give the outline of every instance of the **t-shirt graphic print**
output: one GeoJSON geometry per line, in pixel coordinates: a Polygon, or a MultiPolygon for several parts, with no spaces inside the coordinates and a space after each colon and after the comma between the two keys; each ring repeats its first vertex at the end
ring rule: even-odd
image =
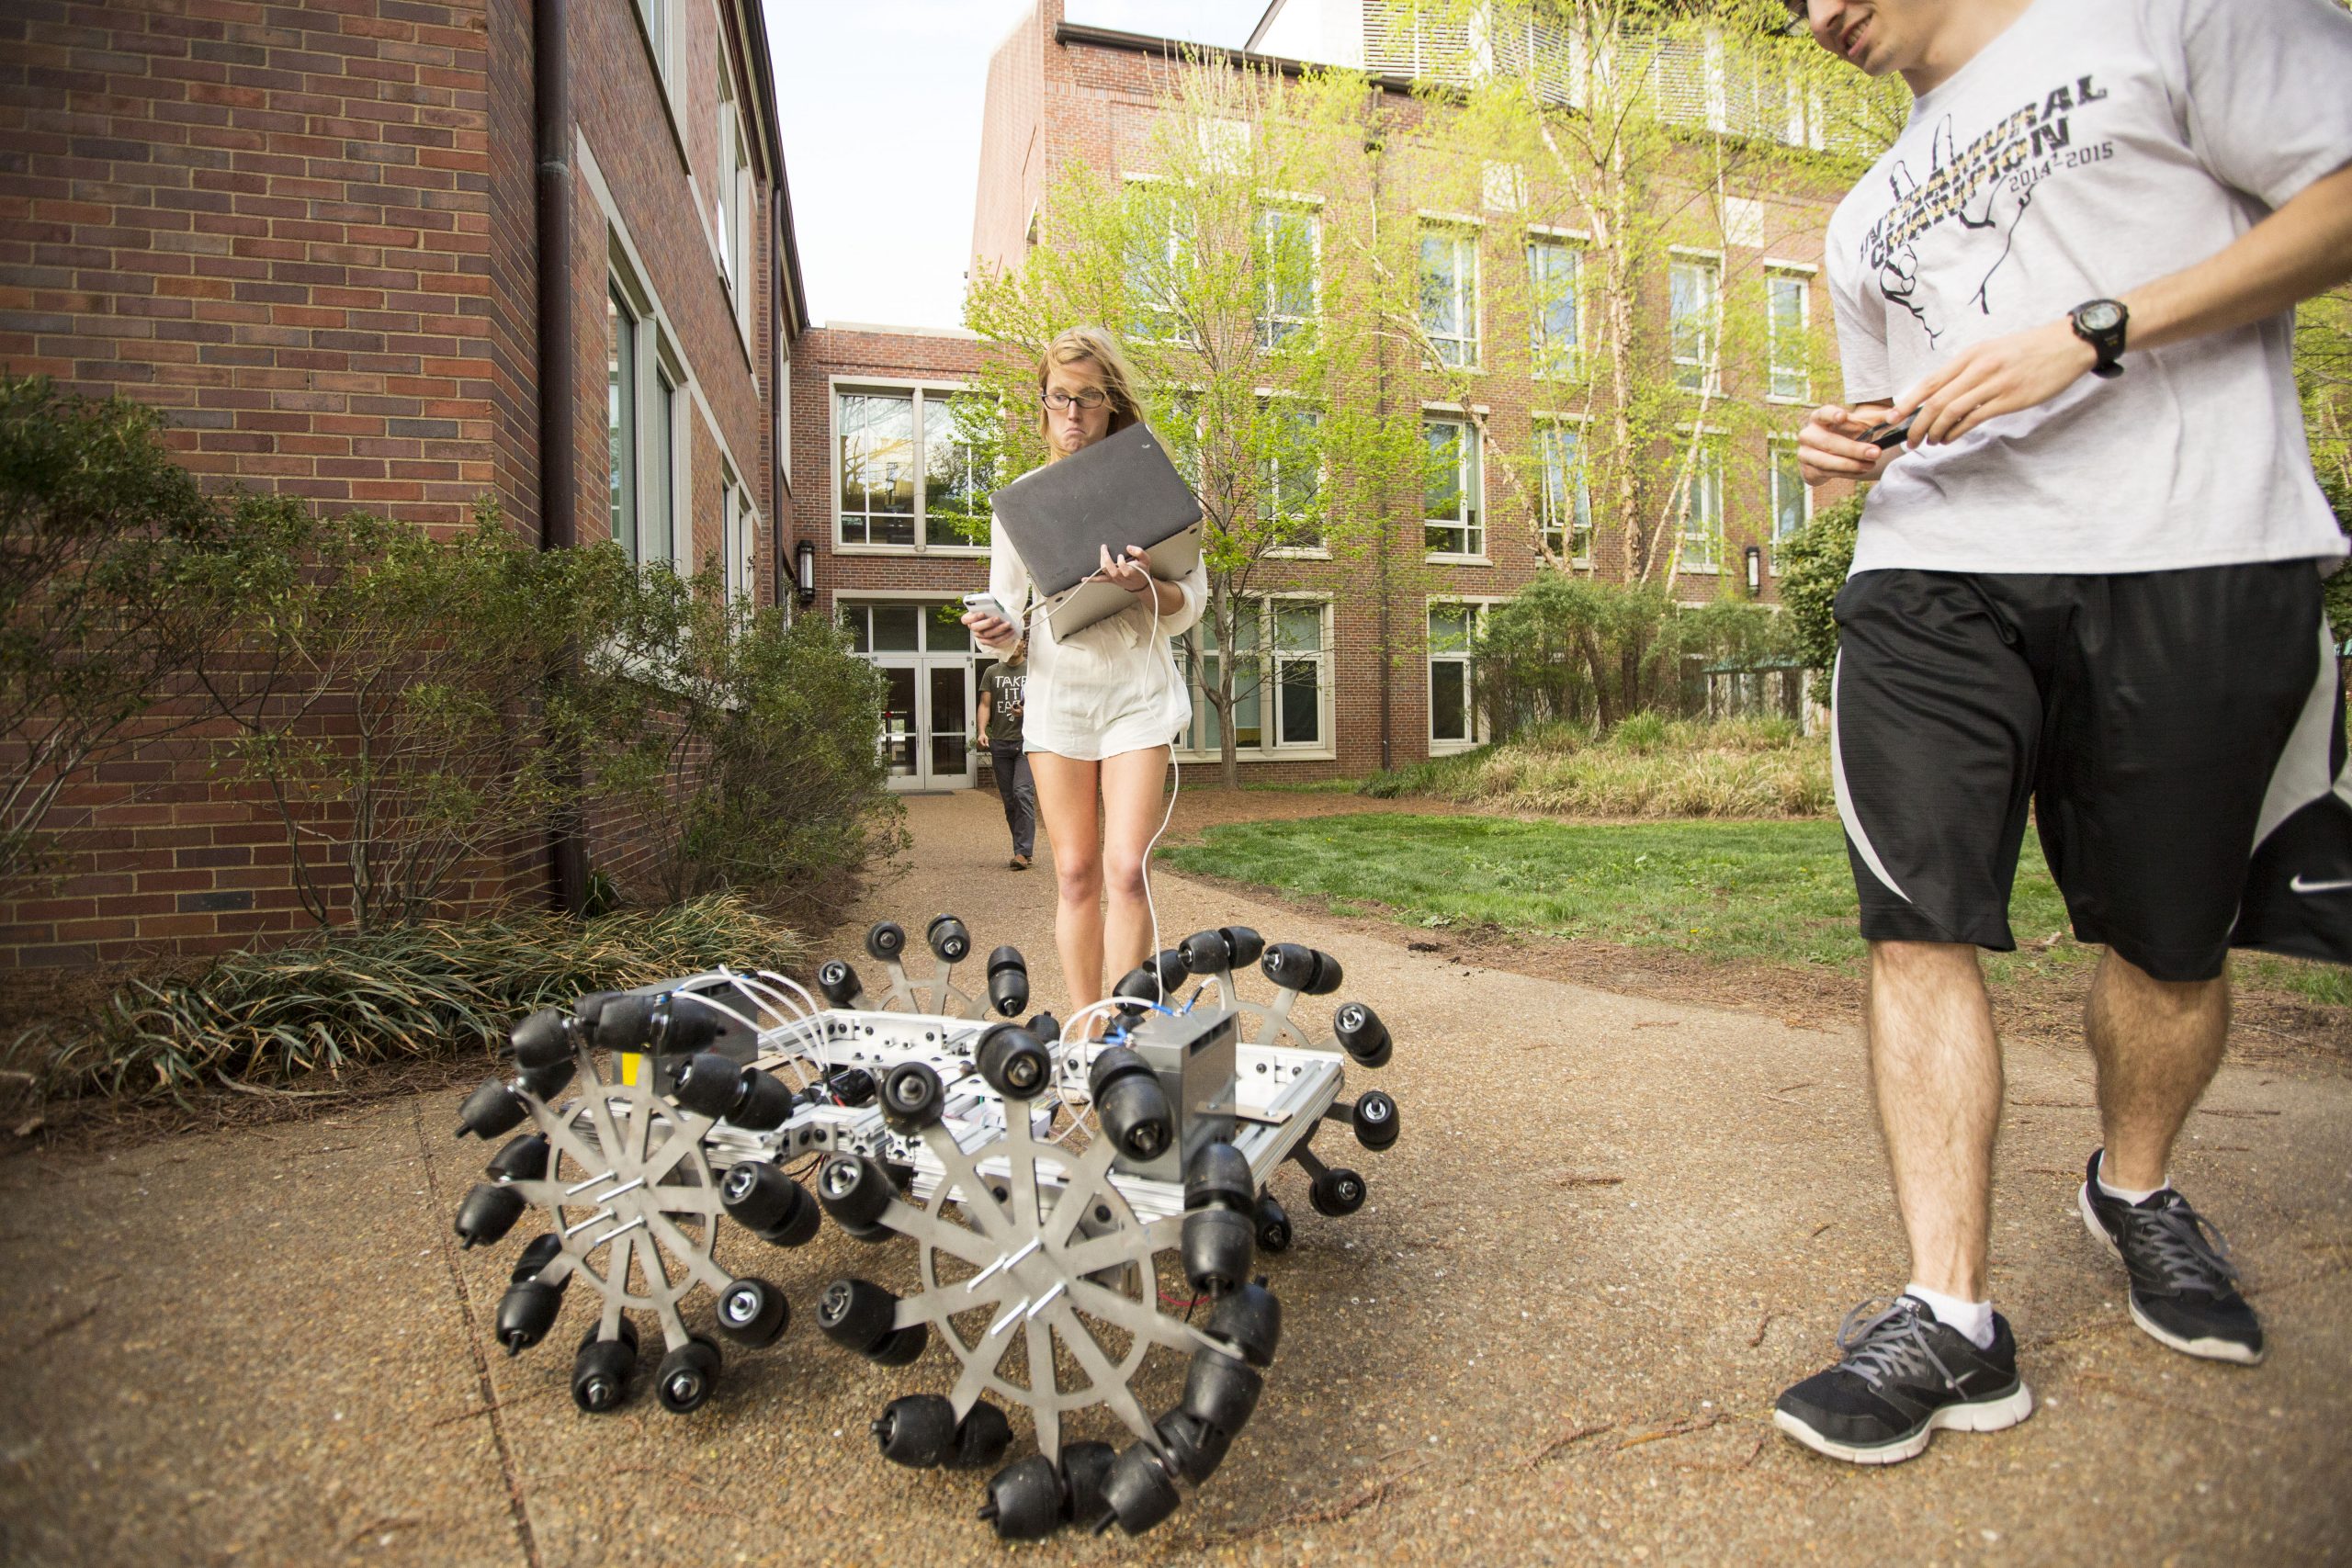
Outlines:
{"type": "MultiPolygon", "coordinates": [[[[2207,259],[2309,184],[2352,161],[2352,17],[2325,0],[2039,0],[1949,79],[1917,99],[1904,133],[1838,206],[1825,241],[1848,401],[1894,399],[1973,343],[2057,321],[2086,299],[2111,298],[2207,259]]],[[[2291,366],[2291,312],[2149,351],[2127,346],[2120,378],[2083,377],[2047,403],[1988,420],[1960,441],[1897,455],[1869,495],[1853,568],[2095,574],[2342,555],[2344,540],[2312,478],[2291,366]]]]}

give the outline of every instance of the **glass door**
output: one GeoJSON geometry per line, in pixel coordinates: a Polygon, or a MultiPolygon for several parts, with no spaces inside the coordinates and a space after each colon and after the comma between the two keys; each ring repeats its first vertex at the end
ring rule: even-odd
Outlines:
{"type": "Polygon", "coordinates": [[[922,751],[917,738],[921,728],[917,660],[876,660],[886,682],[879,744],[886,762],[886,775],[891,788],[922,788],[922,751]]]}
{"type": "Polygon", "coordinates": [[[976,779],[972,749],[967,741],[975,703],[972,666],[967,658],[949,662],[934,657],[929,663],[926,685],[926,776],[923,788],[972,787],[976,779]]]}

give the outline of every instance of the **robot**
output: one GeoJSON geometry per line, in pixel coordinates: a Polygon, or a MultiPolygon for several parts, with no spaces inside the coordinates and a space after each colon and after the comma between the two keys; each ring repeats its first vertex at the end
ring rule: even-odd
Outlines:
{"type": "Polygon", "coordinates": [[[548,1336],[574,1283],[584,1280],[595,1318],[577,1348],[571,1389],[582,1413],[608,1413],[627,1399],[640,1350],[637,1314],[658,1322],[664,1346],[652,1382],[661,1405],[683,1416],[708,1400],[722,1368],[719,1342],[688,1322],[703,1291],[719,1337],[752,1349],[784,1334],[791,1309],[778,1287],[720,1264],[714,1247],[722,1223],[787,1249],[810,1241],[825,1218],[860,1241],[911,1241],[919,1290],[904,1296],[863,1277],[831,1280],[815,1306],[823,1337],[883,1366],[910,1366],[935,1342],[955,1366],[949,1391],[893,1399],[871,1426],[882,1457],[907,1466],[989,1470],[1013,1445],[1008,1406],[1026,1409],[1036,1451],[994,1470],[979,1513],[1003,1539],[1040,1540],[1066,1524],[1143,1534],[1215,1472],[1254,1409],[1281,1337],[1281,1306],[1254,1263],[1291,1246],[1291,1220],[1266,1183],[1285,1160],[1304,1168],[1317,1212],[1340,1218],[1363,1205],[1367,1183],[1354,1169],[1325,1164],[1309,1145],[1325,1121],[1347,1122],[1363,1148],[1385,1151],[1399,1135],[1396,1102],[1375,1089],[1343,1100],[1345,1066],[1383,1066],[1394,1045],[1371,1007],[1347,1002],[1318,1039],[1294,1015],[1299,999],[1336,993],[1343,973],[1331,955],[1234,926],[1197,932],[1123,977],[1111,997],[1070,1019],[1032,1014],[1025,961],[1009,945],[988,955],[982,997],[955,983],[973,942],[962,920],[943,913],[925,931],[934,964],[920,982],[907,975],[903,928],[886,920],[868,930],[865,949],[888,977],[878,998],[838,958],[816,970],[817,996],[778,972],[726,967],[533,1013],[511,1032],[514,1076],[487,1079],[460,1108],[458,1135],[507,1139],[459,1206],[455,1227],[467,1247],[500,1242],[533,1206],[548,1220],[516,1261],[492,1331],[511,1356],[548,1336]],[[1154,1419],[1132,1387],[1156,1352],[1187,1358],[1182,1402],[1154,1419]],[[1125,1449],[1069,1433],[1099,1407],[1126,1431],[1125,1449]],[[1276,987],[1271,1002],[1244,999],[1235,978],[1254,966],[1276,987]],[[1096,1011],[1109,1015],[1102,1040],[1080,1027],[1096,1011]]]}

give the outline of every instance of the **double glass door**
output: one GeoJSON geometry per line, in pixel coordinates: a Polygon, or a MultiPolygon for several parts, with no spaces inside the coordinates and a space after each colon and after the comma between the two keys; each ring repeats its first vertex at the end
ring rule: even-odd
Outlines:
{"type": "Polygon", "coordinates": [[[909,792],[973,787],[977,780],[976,762],[968,741],[976,699],[974,649],[967,631],[933,603],[872,602],[843,603],[839,615],[852,630],[854,649],[878,667],[886,682],[880,741],[891,789],[909,792]]]}

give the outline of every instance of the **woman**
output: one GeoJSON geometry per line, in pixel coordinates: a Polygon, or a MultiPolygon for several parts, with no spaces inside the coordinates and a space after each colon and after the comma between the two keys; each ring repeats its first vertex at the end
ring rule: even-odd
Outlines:
{"type": "MultiPolygon", "coordinates": [[[[1120,612],[1059,641],[1045,615],[1031,617],[1032,585],[1026,570],[1000,530],[992,546],[990,593],[1013,619],[974,611],[963,618],[980,642],[1003,649],[1028,629],[1030,646],[1023,733],[1057,880],[1057,941],[1073,1010],[1105,996],[1105,968],[1121,975],[1147,958],[1154,937],[1146,886],[1147,853],[1165,818],[1162,791],[1173,739],[1192,720],[1191,700],[1169,643],[1196,625],[1208,592],[1204,561],[1178,581],[1154,578],[1142,547],[1131,546],[1118,560],[1105,548],[1100,575],[1135,596],[1120,612]]],[[[1039,416],[1050,462],[1069,456],[1142,418],[1133,375],[1114,338],[1099,327],[1065,330],[1047,346],[1039,368],[1039,416]]]]}

